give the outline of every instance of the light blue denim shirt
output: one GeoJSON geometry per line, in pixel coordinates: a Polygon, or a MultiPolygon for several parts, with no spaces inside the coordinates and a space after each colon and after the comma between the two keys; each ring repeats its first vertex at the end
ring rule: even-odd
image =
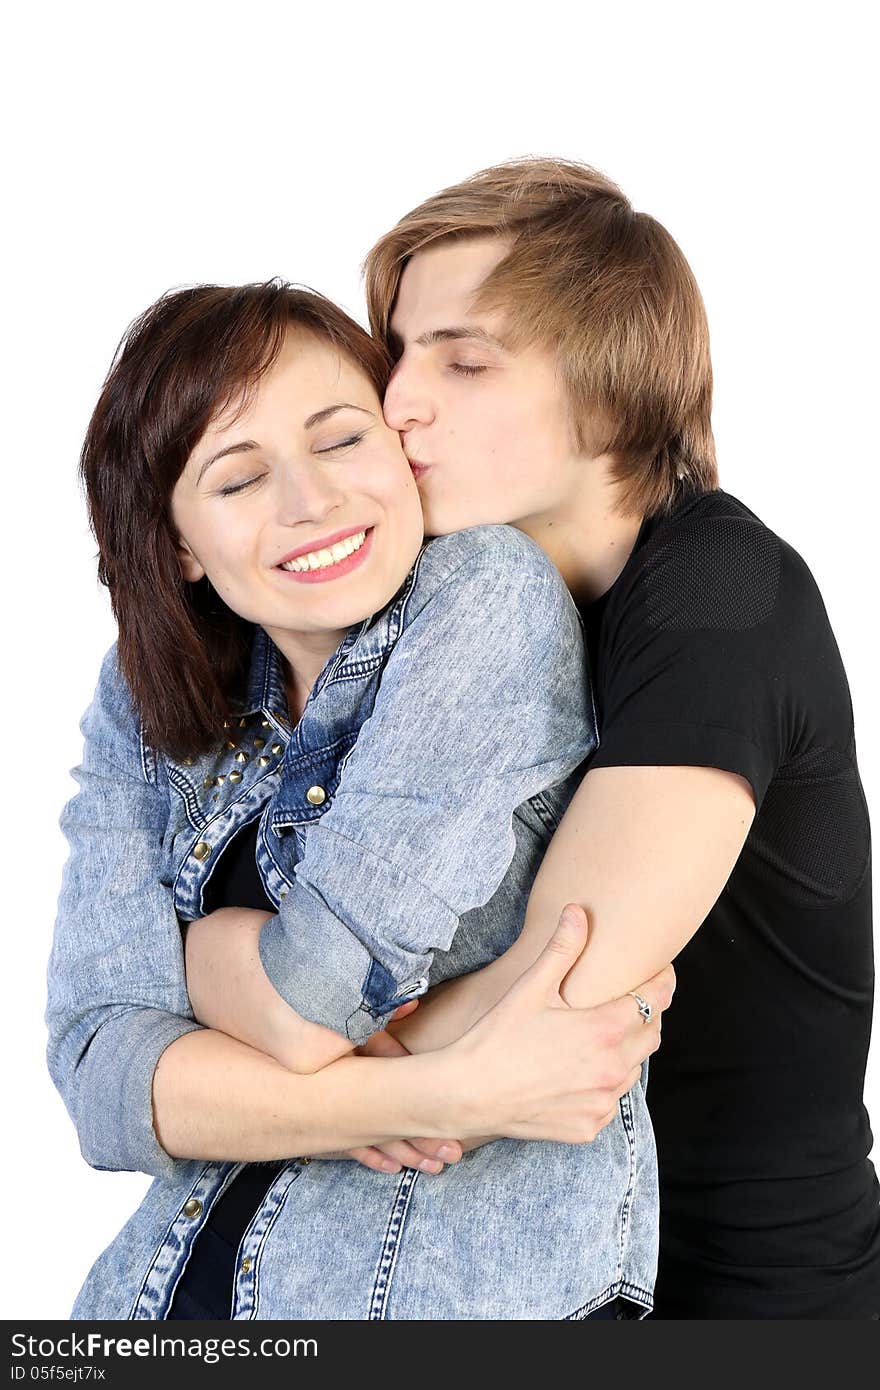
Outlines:
{"type": "MultiPolygon", "coordinates": [[[[72,1317],[162,1319],[209,1209],[243,1164],[172,1158],[159,1144],[152,1126],[151,1085],[158,1058],[172,1041],[197,1027],[186,991],[180,923],[202,916],[204,889],[231,838],[258,817],[257,867],[276,912],[260,935],[260,957],[275,987],[299,1013],[360,1043],[387,1022],[396,1007],[434,983],[476,969],[506,950],[520,932],[531,882],[597,738],[579,619],[559,574],[537,546],[512,527],[478,527],[430,541],[392,603],[350,633],[325,666],[294,729],[290,725],[280,654],[263,630],[255,627],[248,688],[209,754],[176,762],[148,747],[112,646],[80,727],[85,741],[76,794],[62,811],[61,825],[69,843],[48,970],[48,1067],[75,1124],[85,1161],[99,1169],[144,1171],[156,1178],[137,1211],[88,1273],[72,1317]]],[[[241,1240],[234,1293],[234,1318],[579,1318],[620,1292],[647,1310],[656,1266],[657,1179],[643,1080],[620,1103],[618,1116],[591,1145],[501,1140],[474,1151],[439,1175],[374,1173],[350,1161],[290,1162],[280,1170],[241,1240]]]]}

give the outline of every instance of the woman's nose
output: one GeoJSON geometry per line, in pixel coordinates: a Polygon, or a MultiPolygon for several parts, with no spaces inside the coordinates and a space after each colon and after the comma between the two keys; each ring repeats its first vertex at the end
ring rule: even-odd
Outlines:
{"type": "Polygon", "coordinates": [[[385,392],[383,407],[384,418],[389,427],[398,431],[406,431],[414,425],[427,423],[433,418],[433,407],[424,383],[413,365],[401,361],[394,370],[385,392]]]}
{"type": "Polygon", "coordinates": [[[301,522],[320,522],[332,512],[345,505],[348,495],[340,481],[331,477],[325,465],[318,460],[284,471],[279,486],[279,505],[280,519],[284,524],[291,525],[301,522]]]}

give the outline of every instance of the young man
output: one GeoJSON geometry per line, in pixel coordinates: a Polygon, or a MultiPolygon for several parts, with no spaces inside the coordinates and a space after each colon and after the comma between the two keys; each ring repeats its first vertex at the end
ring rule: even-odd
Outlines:
{"type": "Polygon", "coordinates": [[[565,992],[580,1007],[628,990],[675,956],[679,986],[648,1088],[661,1169],[661,1251],[657,1317],[868,1318],[880,1313],[880,1213],[863,1092],[873,993],[869,823],[857,767],[848,685],[821,597],[805,563],[745,506],[719,489],[710,419],[712,382],[707,329],[700,291],[678,246],[656,220],[635,212],[617,186],[585,165],[524,159],[483,171],[416,207],[372,249],[365,264],[371,325],[397,361],[384,406],[388,423],[399,430],[420,488],[429,535],[479,521],[510,522],[534,537],[555,561],[580,605],[589,640],[601,741],[535,883],[523,936],[506,957],[438,994],[393,1031],[407,1046],[429,1047],[477,1016],[538,953],[566,900],[583,903],[591,917],[591,937],[565,992]]]}

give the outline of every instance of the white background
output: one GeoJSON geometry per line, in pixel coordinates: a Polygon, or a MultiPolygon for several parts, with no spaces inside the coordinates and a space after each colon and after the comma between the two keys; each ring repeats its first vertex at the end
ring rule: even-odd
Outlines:
{"type": "MultiPolygon", "coordinates": [[[[692,264],[708,305],[717,388],[715,422],[723,484],[801,551],[818,579],[850,677],[863,781],[875,815],[880,797],[876,599],[876,128],[867,5],[748,4],[513,5],[468,3],[315,6],[183,2],[170,5],[28,5],[6,20],[2,126],[7,142],[2,309],[6,398],[3,414],[4,711],[2,741],[7,968],[3,971],[5,1087],[3,1317],[65,1318],[91,1263],[133,1211],[150,1180],[144,1175],[94,1172],[80,1158],[75,1132],[44,1068],[44,975],[66,845],[56,823],[82,751],[78,725],[115,632],[75,476],[82,435],[116,343],[130,320],[167,288],[197,281],[243,282],[279,274],[322,290],[363,320],[358,264],[374,239],[423,197],[474,170],[518,154],[558,154],[597,164],[670,229],[692,264]]],[[[868,1102],[880,1114],[880,1079],[875,1047],[868,1102]]]]}

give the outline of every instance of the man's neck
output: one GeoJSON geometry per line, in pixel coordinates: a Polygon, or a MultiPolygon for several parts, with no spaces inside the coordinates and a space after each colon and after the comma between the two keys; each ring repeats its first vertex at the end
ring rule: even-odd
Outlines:
{"type": "Polygon", "coordinates": [[[574,498],[567,499],[564,513],[547,513],[519,523],[519,528],[539,544],[559,570],[575,600],[581,606],[591,603],[607,592],[622,572],[631,554],[644,518],[640,515],[630,516],[620,514],[616,486],[611,482],[605,469],[588,467],[585,471],[584,486],[574,498]]]}

